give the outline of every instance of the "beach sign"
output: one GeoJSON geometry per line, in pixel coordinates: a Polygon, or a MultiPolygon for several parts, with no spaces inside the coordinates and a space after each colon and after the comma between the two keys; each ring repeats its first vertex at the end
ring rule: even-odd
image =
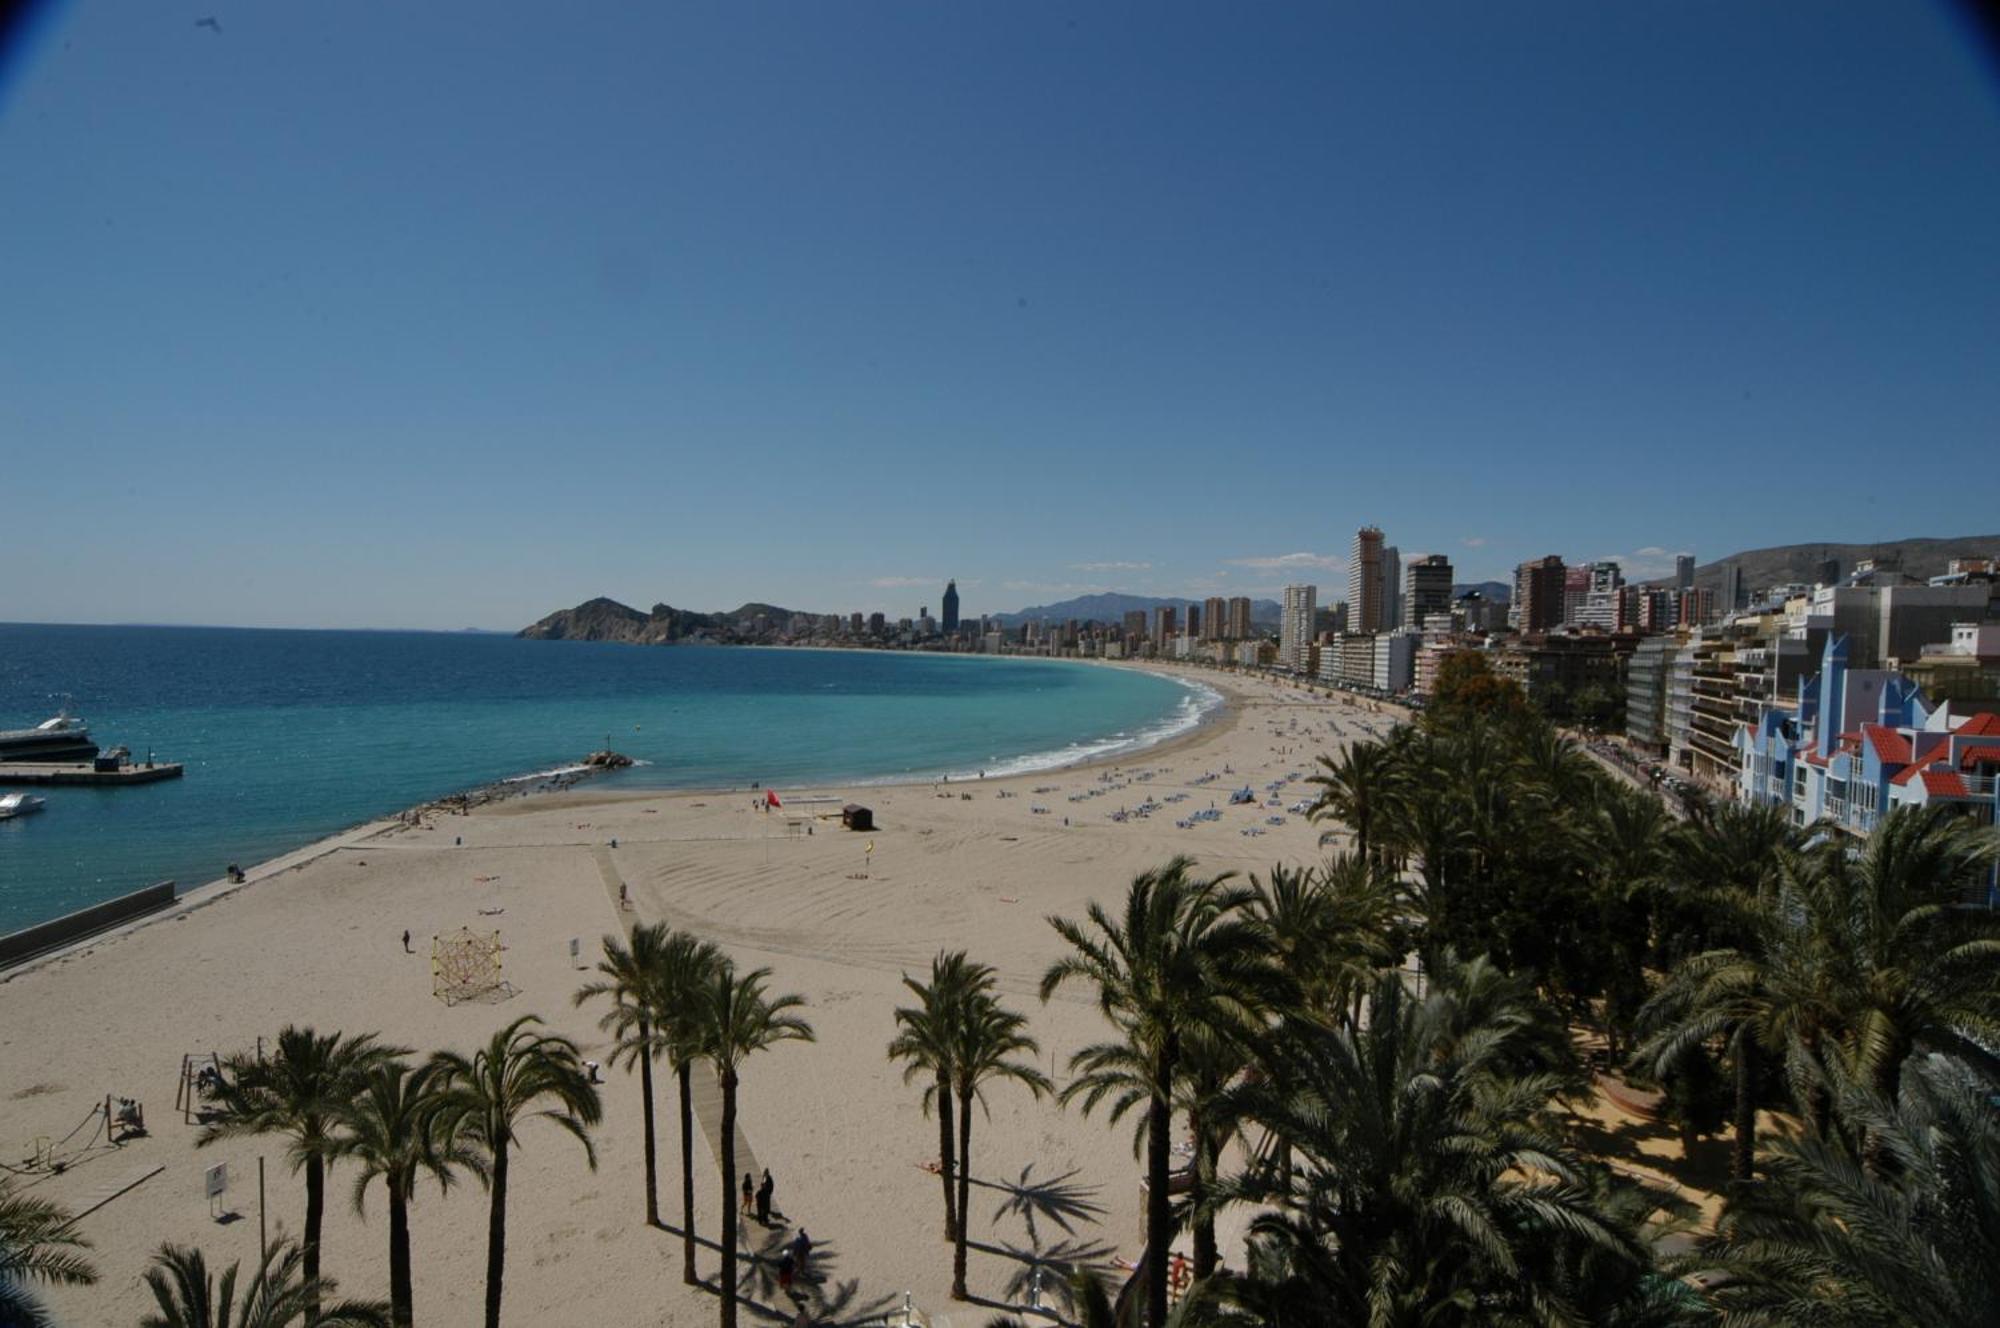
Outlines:
{"type": "Polygon", "coordinates": [[[572,937],[569,942],[569,953],[573,966],[580,966],[580,939],[572,937]]]}
{"type": "Polygon", "coordinates": [[[868,855],[872,855],[875,846],[872,839],[866,842],[865,853],[868,855]]]}
{"type": "Polygon", "coordinates": [[[212,1200],[220,1198],[227,1191],[227,1163],[215,1163],[205,1170],[205,1196],[212,1200]]]}

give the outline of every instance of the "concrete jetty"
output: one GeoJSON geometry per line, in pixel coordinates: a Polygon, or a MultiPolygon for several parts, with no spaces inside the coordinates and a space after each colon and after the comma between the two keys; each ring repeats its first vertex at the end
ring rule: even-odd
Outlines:
{"type": "Polygon", "coordinates": [[[115,769],[98,770],[92,762],[68,763],[19,762],[0,764],[0,787],[17,786],[73,785],[109,787],[140,784],[181,777],[185,768],[178,763],[124,764],[115,769]]]}

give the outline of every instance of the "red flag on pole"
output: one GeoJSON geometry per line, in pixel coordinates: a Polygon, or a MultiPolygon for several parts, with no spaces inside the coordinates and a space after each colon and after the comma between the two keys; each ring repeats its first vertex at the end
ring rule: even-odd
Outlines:
{"type": "Polygon", "coordinates": [[[773,789],[766,789],[766,799],[767,807],[772,808],[780,808],[782,805],[778,796],[773,789]]]}

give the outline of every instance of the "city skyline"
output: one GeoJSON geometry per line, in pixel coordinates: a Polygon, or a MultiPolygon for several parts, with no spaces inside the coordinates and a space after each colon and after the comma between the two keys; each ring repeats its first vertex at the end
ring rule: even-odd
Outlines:
{"type": "Polygon", "coordinates": [[[1221,22],[1205,7],[645,9],[552,28],[541,6],[441,2],[418,10],[276,6],[228,16],[214,31],[142,6],[43,6],[0,55],[0,289],[0,437],[8,442],[12,575],[0,593],[0,620],[508,629],[591,595],[719,609],[780,595],[806,607],[897,607],[957,575],[968,613],[1008,611],[1093,590],[1272,598],[1303,578],[1342,598],[1349,531],[1375,521],[1403,554],[1448,553],[1465,581],[1504,580],[1526,559],[1619,560],[1632,580],[1671,574],[1673,554],[1921,534],[1874,485],[1832,482],[1809,503],[1772,501],[1808,466],[1833,477],[1875,474],[1887,449],[1976,456],[2000,420],[1987,348],[2000,339],[1999,173],[2000,123],[1983,54],[1945,6],[1833,6],[1814,17],[1704,3],[1651,11],[1574,3],[1552,12],[1255,9],[1221,22]]]}

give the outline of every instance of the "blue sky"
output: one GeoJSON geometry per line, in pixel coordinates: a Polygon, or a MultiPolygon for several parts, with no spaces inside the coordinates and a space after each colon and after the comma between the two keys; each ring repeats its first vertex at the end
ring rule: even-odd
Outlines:
{"type": "Polygon", "coordinates": [[[1403,552],[1446,551],[1470,580],[1544,553],[1624,557],[1638,572],[1769,543],[1976,533],[2000,527],[1991,501],[1960,501],[1951,481],[1993,464],[2000,399],[2000,97],[1954,10],[1922,4],[969,5],[837,3],[598,6],[110,1],[56,6],[0,69],[0,491],[10,569],[0,581],[0,619],[509,628],[594,594],[712,610],[754,598],[810,609],[913,612],[955,574],[969,611],[1007,610],[1088,590],[1268,594],[1294,578],[1338,589],[1353,528],[1374,521],[1403,552]]]}

